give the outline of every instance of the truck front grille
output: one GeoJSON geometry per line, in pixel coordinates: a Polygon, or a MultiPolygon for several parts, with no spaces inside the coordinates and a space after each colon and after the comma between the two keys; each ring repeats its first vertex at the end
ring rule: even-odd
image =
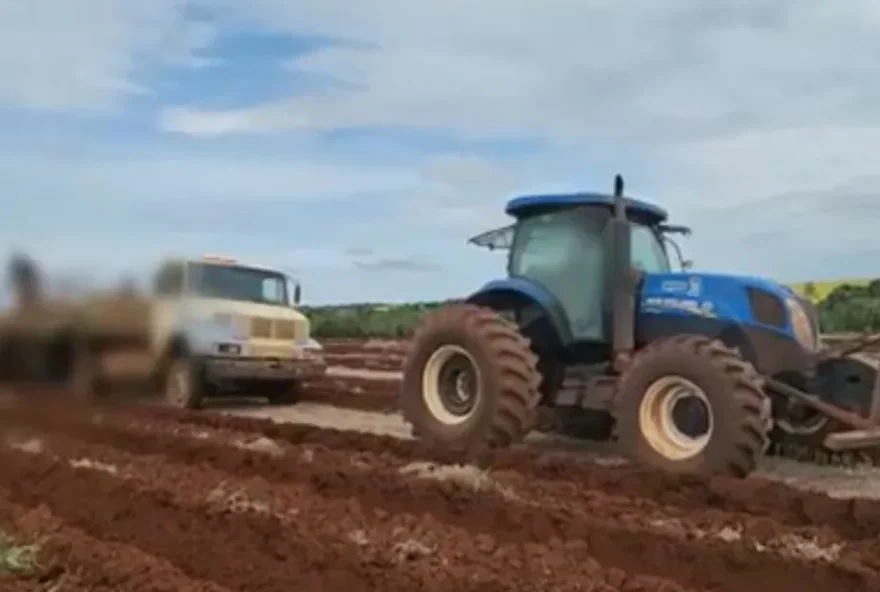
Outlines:
{"type": "Polygon", "coordinates": [[[292,320],[275,321],[275,325],[274,338],[282,340],[295,341],[297,336],[297,322],[292,320]]]}
{"type": "Polygon", "coordinates": [[[272,338],[272,319],[261,317],[252,317],[250,325],[250,336],[256,338],[263,338],[265,339],[272,338]]]}
{"type": "Polygon", "coordinates": [[[307,322],[296,320],[274,320],[270,318],[262,317],[252,317],[250,320],[250,337],[261,339],[274,339],[286,341],[297,342],[302,341],[308,338],[307,322]]]}

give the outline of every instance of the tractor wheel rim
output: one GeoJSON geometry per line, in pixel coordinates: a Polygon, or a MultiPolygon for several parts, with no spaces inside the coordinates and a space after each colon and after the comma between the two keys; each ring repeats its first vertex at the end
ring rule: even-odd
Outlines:
{"type": "Polygon", "coordinates": [[[429,412],[435,420],[446,425],[459,425],[467,421],[475,412],[480,395],[479,371],[473,358],[462,346],[447,344],[436,349],[425,364],[422,374],[422,398],[429,412]]]}
{"type": "Polygon", "coordinates": [[[682,461],[695,457],[707,447],[714,431],[714,420],[711,406],[703,390],[691,381],[679,376],[666,376],[655,381],[646,390],[639,407],[639,428],[644,439],[653,450],[669,460],[682,461]],[[680,416],[681,405],[690,405],[692,409],[697,408],[702,409],[701,421],[691,421],[700,425],[700,429],[692,430],[693,426],[681,425],[680,416]]]}

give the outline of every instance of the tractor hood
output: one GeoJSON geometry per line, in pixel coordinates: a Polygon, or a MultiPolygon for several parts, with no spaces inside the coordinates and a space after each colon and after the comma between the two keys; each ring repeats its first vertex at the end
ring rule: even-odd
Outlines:
{"type": "Polygon", "coordinates": [[[754,276],[693,272],[645,274],[638,297],[639,309],[645,313],[682,313],[722,319],[737,324],[762,326],[773,331],[789,335],[796,333],[801,343],[814,342],[818,339],[818,321],[814,306],[790,288],[774,281],[754,276]]]}
{"type": "Polygon", "coordinates": [[[747,288],[754,288],[762,290],[783,299],[797,296],[792,289],[782,284],[757,276],[695,272],[672,272],[668,273],[648,274],[644,277],[643,292],[660,293],[664,295],[698,298],[702,296],[730,290],[739,292],[747,288]]]}

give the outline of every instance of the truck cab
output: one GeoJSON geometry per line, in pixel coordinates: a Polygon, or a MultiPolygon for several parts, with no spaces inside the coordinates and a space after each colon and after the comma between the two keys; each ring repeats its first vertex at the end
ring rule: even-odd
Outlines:
{"type": "Polygon", "coordinates": [[[151,348],[172,370],[166,380],[175,381],[175,370],[187,374],[178,385],[166,384],[166,396],[177,406],[193,407],[205,396],[249,390],[254,395],[267,394],[272,401],[290,400],[299,382],[323,375],[326,369],[321,346],[311,337],[309,320],[298,308],[301,296],[300,284],[278,269],[244,264],[226,257],[206,256],[198,259],[168,259],[160,265],[153,282],[153,304],[151,312],[151,348]]]}

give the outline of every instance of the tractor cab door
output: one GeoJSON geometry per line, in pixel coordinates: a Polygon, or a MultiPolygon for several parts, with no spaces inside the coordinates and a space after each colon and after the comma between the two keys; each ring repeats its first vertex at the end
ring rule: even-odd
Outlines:
{"type": "Polygon", "coordinates": [[[631,257],[632,267],[639,271],[647,273],[666,273],[671,271],[669,260],[661,238],[655,229],[649,226],[638,224],[633,224],[631,232],[631,257]]]}
{"type": "Polygon", "coordinates": [[[562,306],[568,319],[573,340],[604,341],[604,328],[603,309],[605,289],[605,261],[601,222],[581,210],[562,210],[522,220],[517,226],[510,257],[509,275],[523,277],[542,286],[555,296],[562,306]]]}

